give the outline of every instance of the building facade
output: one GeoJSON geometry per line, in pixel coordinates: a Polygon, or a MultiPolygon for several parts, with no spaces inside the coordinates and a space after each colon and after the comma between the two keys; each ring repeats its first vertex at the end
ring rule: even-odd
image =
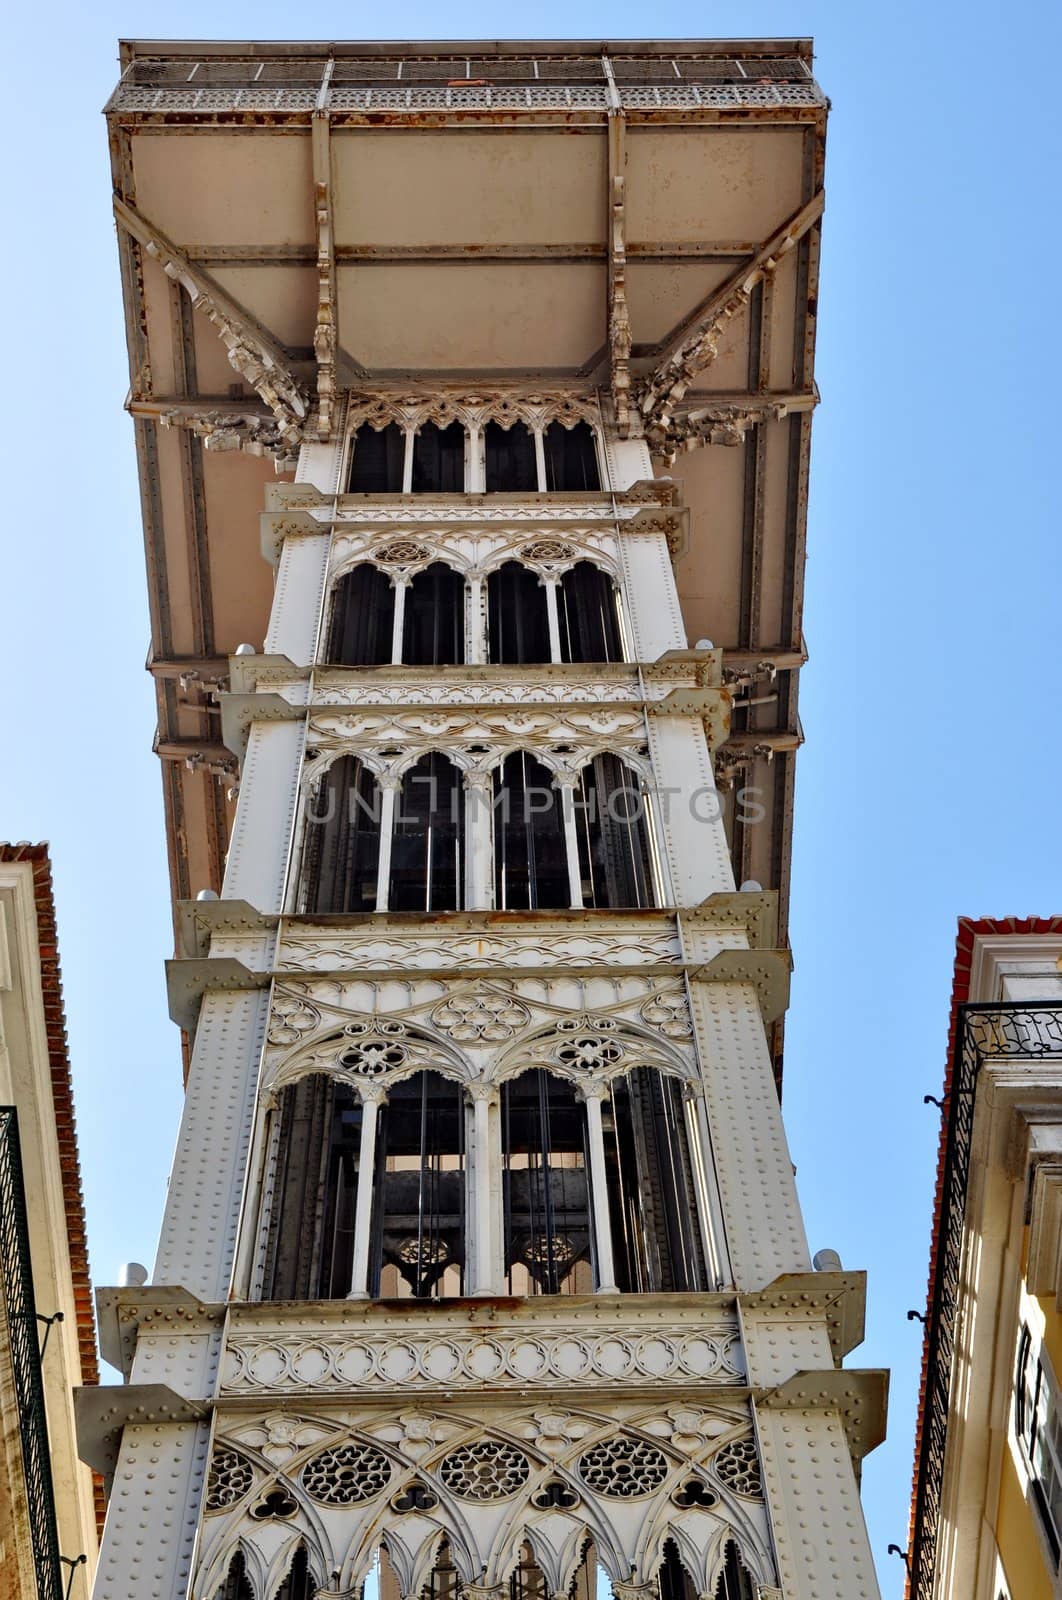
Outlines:
{"type": "Polygon", "coordinates": [[[0,843],[0,1598],[12,1600],[87,1600],[94,1572],[103,1507],[102,1487],[78,1457],[73,1394],[82,1385],[99,1383],[70,1072],[66,1042],[49,853],[46,845],[0,843]]]}
{"type": "Polygon", "coordinates": [[[83,1402],[84,1447],[112,1481],[96,1594],[269,1600],[331,1595],[589,1596],[604,1579],[621,1600],[741,1600],[878,1594],[858,1497],[857,1464],[883,1431],[884,1377],[840,1366],[862,1335],[863,1278],[806,1242],[778,1100],[798,667],[825,105],[805,41],[665,45],[123,45],[123,79],[108,108],[144,509],[178,952],[170,970],[171,1010],[187,1037],[187,1097],[151,1284],[100,1292],[103,1349],[127,1385],[83,1402]]]}
{"type": "Polygon", "coordinates": [[[950,1061],[945,1081],[910,1544],[910,1593],[918,1600],[1048,1600],[1062,1592],[1062,1356],[1062,1190],[1062,918],[960,920],[953,992],[950,1061]]]}

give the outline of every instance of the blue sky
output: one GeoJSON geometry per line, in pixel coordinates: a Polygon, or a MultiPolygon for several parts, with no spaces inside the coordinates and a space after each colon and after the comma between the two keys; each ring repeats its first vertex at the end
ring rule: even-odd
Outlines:
{"type": "MultiPolygon", "coordinates": [[[[889,1442],[866,1463],[865,1503],[885,1596],[901,1594],[902,1566],[885,1546],[905,1542],[920,1331],[904,1314],[924,1301],[936,1114],[921,1095],[941,1089],[956,916],[1062,912],[1058,841],[1059,534],[1048,471],[1057,445],[1057,180],[1062,154],[1056,103],[1062,13],[1056,5],[780,3],[543,3],[527,15],[463,0],[444,8],[393,0],[384,14],[390,37],[584,36],[815,35],[818,76],[832,98],[817,371],[824,399],[815,424],[805,625],[811,651],[800,700],[808,741],[799,761],[792,935],[796,967],[787,1039],[785,1109],[812,1243],[870,1271],[868,1339],[854,1361],[893,1368],[889,1442]]],[[[2,67],[11,153],[6,176],[11,233],[2,266],[7,314],[6,536],[0,604],[3,764],[0,774],[0,837],[51,840],[93,1268],[108,1283],[124,1259],[151,1262],[181,1098],[178,1038],[166,1015],[162,965],[172,943],[147,655],[148,623],[131,425],[122,412],[126,373],[102,106],[114,80],[118,36],[344,37],[379,33],[380,10],[320,3],[309,12],[271,2],[132,6],[21,6],[7,24],[2,67]]]]}

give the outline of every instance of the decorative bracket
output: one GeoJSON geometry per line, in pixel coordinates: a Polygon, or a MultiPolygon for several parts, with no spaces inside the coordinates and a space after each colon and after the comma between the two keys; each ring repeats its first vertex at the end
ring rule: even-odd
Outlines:
{"type": "Polygon", "coordinates": [[[289,365],[287,355],[264,326],[223,290],[207,272],[191,263],[164,233],[127,203],[115,195],[113,203],[116,220],[161,265],[166,275],[183,286],[196,310],[200,311],[216,326],[227,349],[230,365],[251,385],[273,414],[278,434],[288,455],[298,450],[306,429],[310,405],[305,389],[289,365]]]}
{"type": "Polygon", "coordinates": [[[668,345],[658,365],[641,388],[640,407],[647,436],[653,441],[667,439],[674,413],[700,372],[716,358],[723,329],[748,303],[755,287],[774,272],[783,256],[790,252],[823,213],[825,192],[820,191],[782,225],[751,258],[693,310],[668,345]]]}
{"type": "Polygon", "coordinates": [[[618,432],[624,437],[632,436],[632,416],[630,404],[632,331],[626,289],[625,200],[625,118],[621,110],[610,110],[608,121],[608,292],[608,336],[611,390],[618,432]]]}

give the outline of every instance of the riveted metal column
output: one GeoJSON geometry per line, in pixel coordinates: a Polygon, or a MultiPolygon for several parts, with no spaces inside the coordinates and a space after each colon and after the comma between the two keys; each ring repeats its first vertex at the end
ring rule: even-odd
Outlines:
{"type": "Polygon", "coordinates": [[[601,1102],[608,1091],[607,1085],[599,1081],[580,1085],[578,1092],[586,1107],[588,1145],[590,1162],[591,1202],[598,1280],[596,1292],[600,1294],[614,1294],[619,1292],[615,1280],[610,1214],[604,1152],[601,1102]]]}
{"type": "Polygon", "coordinates": [[[376,1139],[379,1107],[386,1102],[386,1094],[382,1087],[370,1082],[357,1085],[362,1108],[354,1226],[353,1256],[349,1299],[369,1299],[368,1270],[376,1153],[376,1139]]]}

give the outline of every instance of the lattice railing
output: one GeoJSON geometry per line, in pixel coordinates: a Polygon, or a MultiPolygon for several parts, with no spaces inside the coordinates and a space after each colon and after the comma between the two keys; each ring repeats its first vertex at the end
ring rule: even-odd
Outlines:
{"type": "Polygon", "coordinates": [[[963,1251],[964,1226],[977,1082],[985,1062],[1052,1059],[1062,1067],[1062,1006],[960,1006],[948,1102],[944,1173],[936,1263],[927,1318],[926,1392],[915,1501],[915,1517],[911,1543],[909,1592],[913,1600],[931,1600],[936,1562],[943,1475],[948,1432],[950,1389],[963,1251]]]}
{"type": "Polygon", "coordinates": [[[62,1600],[63,1593],[45,1411],[37,1316],[32,1282],[30,1250],[17,1117],[14,1107],[0,1107],[0,1293],[3,1301],[2,1318],[8,1340],[18,1414],[24,1479],[38,1600],[62,1600]]]}
{"type": "Polygon", "coordinates": [[[109,112],[176,112],[188,115],[248,111],[303,113],[314,110],[404,112],[440,110],[606,110],[617,102],[625,109],[823,106],[826,102],[806,63],[797,56],[772,58],[610,58],[611,86],[601,57],[541,58],[338,59],[327,76],[321,59],[234,60],[140,59],[131,64],[107,108],[109,112]]]}

